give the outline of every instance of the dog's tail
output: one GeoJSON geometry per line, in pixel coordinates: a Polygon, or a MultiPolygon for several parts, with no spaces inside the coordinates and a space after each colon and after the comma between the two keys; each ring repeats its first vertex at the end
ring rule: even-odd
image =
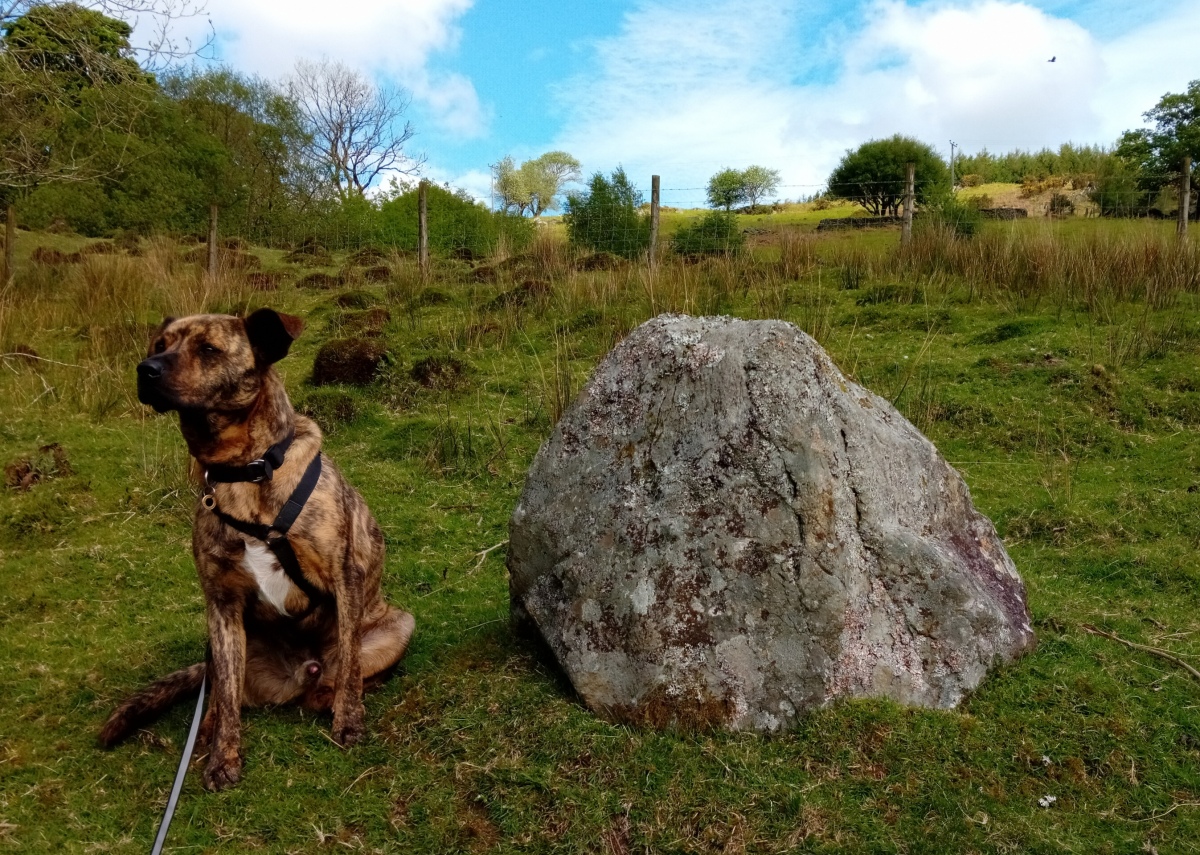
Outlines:
{"type": "Polygon", "coordinates": [[[124,702],[113,712],[100,732],[100,741],[103,746],[110,747],[125,738],[138,728],[158,717],[179,700],[198,691],[206,672],[206,664],[202,662],[173,673],[153,683],[124,702]]]}

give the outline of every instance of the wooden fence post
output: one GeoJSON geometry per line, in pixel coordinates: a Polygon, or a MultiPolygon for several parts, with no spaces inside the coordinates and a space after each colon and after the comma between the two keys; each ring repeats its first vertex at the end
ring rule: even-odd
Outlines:
{"type": "Polygon", "coordinates": [[[210,216],[207,251],[207,273],[210,278],[215,278],[218,274],[219,261],[218,244],[218,225],[219,209],[217,204],[213,203],[210,207],[210,216]]]}
{"type": "Polygon", "coordinates": [[[5,240],[3,260],[3,267],[0,271],[0,285],[4,285],[11,281],[15,275],[15,259],[16,225],[15,206],[10,202],[6,205],[5,228],[5,240]]]}
{"type": "Polygon", "coordinates": [[[1191,190],[1190,183],[1191,166],[1192,160],[1190,156],[1185,156],[1183,160],[1181,178],[1177,232],[1180,240],[1186,240],[1190,207],[1191,190]]]}
{"type": "Polygon", "coordinates": [[[912,224],[915,200],[914,184],[915,180],[915,162],[907,162],[906,167],[906,182],[904,208],[901,236],[901,245],[908,245],[912,239],[912,224]]]}
{"type": "Polygon", "coordinates": [[[649,260],[651,267],[655,264],[656,260],[660,220],[660,175],[652,175],[651,200],[651,210],[649,260]]]}
{"type": "Polygon", "coordinates": [[[427,280],[429,275],[428,221],[427,208],[427,181],[423,179],[419,182],[418,193],[418,260],[420,273],[422,280],[427,280]]]}

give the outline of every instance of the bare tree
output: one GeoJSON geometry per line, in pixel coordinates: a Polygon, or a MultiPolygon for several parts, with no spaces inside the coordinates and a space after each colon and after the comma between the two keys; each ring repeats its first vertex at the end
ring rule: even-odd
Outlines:
{"type": "Polygon", "coordinates": [[[411,102],[411,97],[406,91],[385,87],[377,87],[362,75],[339,62],[324,59],[318,62],[303,60],[297,62],[294,73],[287,82],[288,93],[300,109],[312,139],[310,157],[325,170],[333,189],[342,197],[354,194],[361,195],[387,171],[411,175],[424,163],[424,156],[407,154],[403,148],[415,134],[411,122],[402,119],[411,102]]]}

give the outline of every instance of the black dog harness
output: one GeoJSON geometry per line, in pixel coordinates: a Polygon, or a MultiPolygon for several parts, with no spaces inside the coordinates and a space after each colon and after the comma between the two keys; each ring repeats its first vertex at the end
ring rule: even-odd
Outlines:
{"type": "MultiPolygon", "coordinates": [[[[274,555],[292,583],[306,595],[312,605],[331,596],[319,590],[304,576],[297,557],[287,535],[319,481],[322,467],[319,449],[307,467],[299,483],[273,522],[269,525],[245,521],[230,515],[217,508],[211,485],[207,487],[201,503],[224,524],[250,537],[262,541],[274,555]]],[[[206,483],[259,483],[273,479],[273,472],[282,465],[286,452],[294,440],[294,430],[285,439],[271,447],[263,456],[243,466],[214,465],[205,470],[206,483]]]]}

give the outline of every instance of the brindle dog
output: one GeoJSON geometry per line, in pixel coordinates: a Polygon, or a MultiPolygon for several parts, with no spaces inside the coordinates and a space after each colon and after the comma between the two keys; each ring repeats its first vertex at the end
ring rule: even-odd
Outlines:
{"type": "Polygon", "coordinates": [[[138,398],[160,412],[177,409],[187,447],[202,471],[217,466],[243,466],[256,460],[294,431],[294,439],[273,477],[260,483],[217,483],[210,486],[209,498],[196,506],[192,550],[205,599],[211,653],[208,666],[201,662],[160,680],[121,705],[105,724],[100,741],[109,746],[186,694],[197,690],[207,669],[213,691],[201,733],[212,746],[203,781],[216,791],[237,783],[241,776],[240,706],[298,701],[311,708],[333,711],[333,738],[341,745],[357,743],[363,732],[363,683],[386,672],[403,656],[414,628],[412,616],[385,603],[380,588],[384,554],[383,534],[360,496],[324,457],[319,480],[288,535],[312,599],[291,580],[263,542],[224,523],[218,513],[250,523],[271,525],[320,450],[321,434],[315,422],[294,412],[273,364],[284,357],[303,326],[300,319],[263,308],[244,319],[225,315],[202,315],[164,321],[154,338],[149,355],[138,367],[138,398]]]}

